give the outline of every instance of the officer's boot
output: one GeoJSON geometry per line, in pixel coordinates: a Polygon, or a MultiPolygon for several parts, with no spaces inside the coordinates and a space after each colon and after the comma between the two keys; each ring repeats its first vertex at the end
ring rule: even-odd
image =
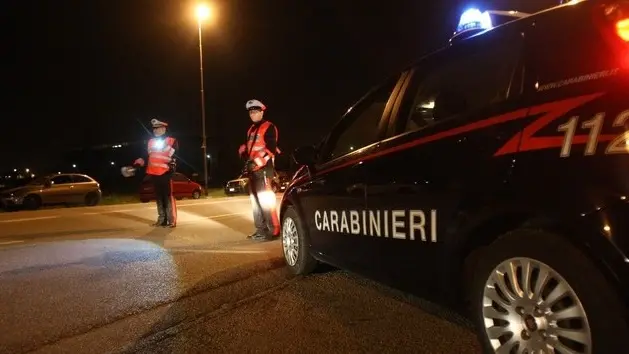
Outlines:
{"type": "Polygon", "coordinates": [[[159,227],[164,225],[166,221],[166,215],[165,210],[162,199],[160,197],[158,193],[156,200],[158,215],[158,217],[157,221],[151,226],[159,227]]]}

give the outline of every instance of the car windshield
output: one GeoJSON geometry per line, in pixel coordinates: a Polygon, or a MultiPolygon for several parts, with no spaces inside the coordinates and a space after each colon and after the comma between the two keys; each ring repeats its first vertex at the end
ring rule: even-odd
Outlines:
{"type": "Polygon", "coordinates": [[[45,182],[49,179],[46,177],[37,177],[29,182],[28,185],[41,185],[45,184],[45,182]]]}

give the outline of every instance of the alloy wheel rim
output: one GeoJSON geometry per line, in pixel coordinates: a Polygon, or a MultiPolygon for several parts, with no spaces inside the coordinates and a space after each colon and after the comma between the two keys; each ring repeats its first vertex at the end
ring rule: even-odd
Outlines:
{"type": "Polygon", "coordinates": [[[295,266],[297,262],[298,258],[299,244],[297,227],[293,219],[288,216],[284,221],[282,229],[282,240],[283,246],[284,256],[287,262],[291,266],[295,266]]]}
{"type": "Polygon", "coordinates": [[[544,263],[528,258],[519,257],[506,260],[494,268],[487,280],[483,292],[482,310],[484,321],[485,333],[496,353],[518,353],[529,354],[540,353],[591,354],[592,336],[586,312],[575,291],[559,273],[544,263]]]}

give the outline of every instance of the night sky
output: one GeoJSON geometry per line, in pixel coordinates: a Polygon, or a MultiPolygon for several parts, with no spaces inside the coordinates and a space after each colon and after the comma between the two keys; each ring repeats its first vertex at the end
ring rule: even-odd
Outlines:
{"type": "MultiPolygon", "coordinates": [[[[146,134],[137,120],[145,124],[154,116],[169,121],[173,132],[200,136],[200,110],[198,36],[193,1],[159,0],[4,0],[0,6],[4,29],[2,79],[5,88],[0,109],[3,125],[0,146],[3,157],[0,169],[29,165],[35,166],[71,148],[145,139],[146,134]]],[[[216,21],[203,27],[204,56],[208,136],[227,153],[241,144],[250,121],[243,105],[249,98],[257,98],[268,106],[267,117],[280,128],[280,146],[289,150],[304,143],[315,143],[353,102],[384,77],[412,62],[422,55],[445,45],[455,26],[461,11],[470,6],[482,6],[490,2],[496,8],[529,11],[557,3],[553,0],[471,1],[457,0],[422,1],[414,0],[366,1],[350,0],[219,0],[211,2],[216,9],[216,21]]]]}

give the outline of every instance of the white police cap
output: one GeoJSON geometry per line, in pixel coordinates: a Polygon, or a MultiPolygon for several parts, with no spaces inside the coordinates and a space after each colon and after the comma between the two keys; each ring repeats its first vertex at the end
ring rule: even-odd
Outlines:
{"type": "Polygon", "coordinates": [[[155,128],[166,127],[169,125],[165,122],[163,122],[157,119],[152,119],[151,122],[152,127],[155,128]]]}
{"type": "Polygon", "coordinates": [[[252,99],[252,100],[247,101],[246,105],[246,109],[249,110],[256,108],[263,110],[263,111],[266,110],[266,106],[263,103],[256,99],[252,99]]]}

